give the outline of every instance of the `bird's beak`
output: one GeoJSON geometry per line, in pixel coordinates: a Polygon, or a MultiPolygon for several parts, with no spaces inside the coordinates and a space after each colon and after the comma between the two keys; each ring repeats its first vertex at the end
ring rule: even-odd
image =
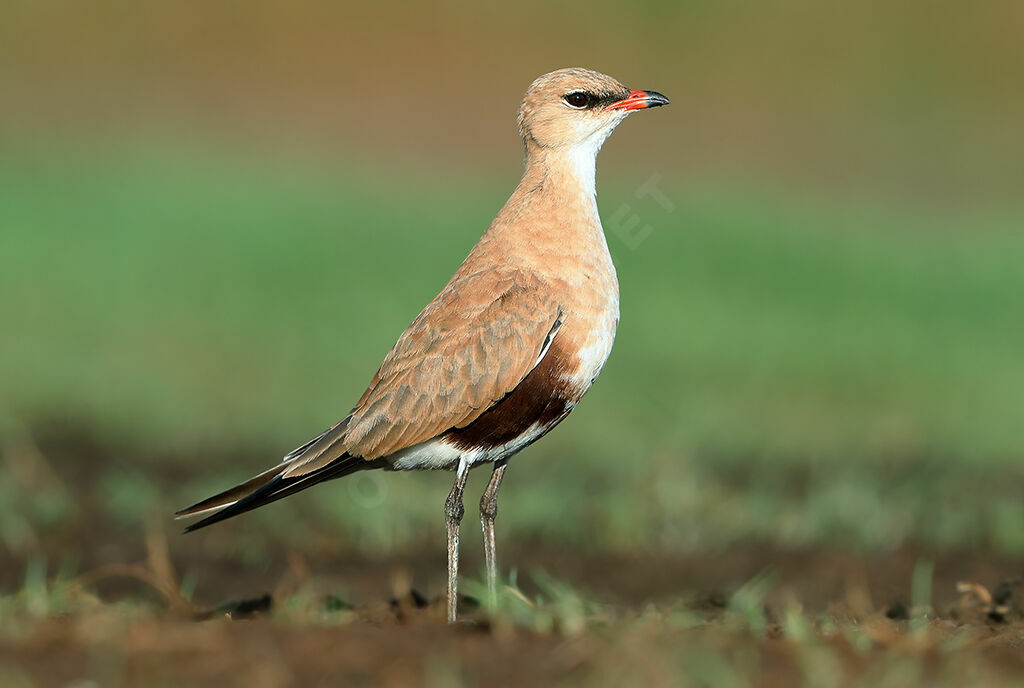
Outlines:
{"type": "Polygon", "coordinates": [[[628,97],[614,102],[605,107],[605,110],[621,110],[630,111],[666,105],[671,101],[663,95],[655,91],[631,90],[628,97]]]}

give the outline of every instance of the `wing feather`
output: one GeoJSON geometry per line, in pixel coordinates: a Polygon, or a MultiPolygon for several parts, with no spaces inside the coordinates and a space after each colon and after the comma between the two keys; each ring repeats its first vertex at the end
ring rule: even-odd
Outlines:
{"type": "Polygon", "coordinates": [[[388,465],[379,459],[452,430],[466,427],[516,388],[545,356],[562,323],[562,309],[536,276],[521,271],[492,269],[462,276],[457,275],[402,334],[350,414],[330,428],[286,455],[278,465],[239,485],[179,512],[178,517],[208,514],[206,518],[188,528],[194,530],[266,504],[320,482],[368,468],[388,465]]]}
{"type": "Polygon", "coordinates": [[[345,440],[347,452],[368,459],[378,458],[427,440],[453,428],[465,427],[516,387],[539,362],[550,343],[553,327],[560,322],[561,309],[536,277],[520,271],[488,271],[470,275],[450,284],[421,314],[401,336],[351,414],[345,440]]]}

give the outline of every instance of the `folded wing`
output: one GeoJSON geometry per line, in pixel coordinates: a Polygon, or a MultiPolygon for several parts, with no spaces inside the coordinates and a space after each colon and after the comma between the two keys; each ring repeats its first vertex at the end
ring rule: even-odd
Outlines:
{"type": "Polygon", "coordinates": [[[293,460],[285,475],[292,476],[319,469],[343,453],[372,461],[438,436],[451,428],[463,428],[512,391],[542,359],[560,323],[561,310],[534,276],[522,272],[490,270],[454,279],[421,313],[399,339],[344,423],[344,430],[327,443],[318,439],[293,460]]]}

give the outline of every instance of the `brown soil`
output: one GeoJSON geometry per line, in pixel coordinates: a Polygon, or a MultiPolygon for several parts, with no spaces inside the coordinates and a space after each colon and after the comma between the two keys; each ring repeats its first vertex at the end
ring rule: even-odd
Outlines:
{"type": "MultiPolygon", "coordinates": [[[[604,611],[583,633],[563,628],[540,632],[485,618],[470,600],[464,600],[463,621],[451,628],[442,622],[440,552],[399,559],[312,563],[292,554],[281,571],[255,574],[220,566],[196,594],[206,604],[141,607],[130,613],[104,602],[82,612],[38,622],[20,636],[0,641],[0,671],[29,678],[37,686],[64,686],[85,678],[99,685],[447,685],[535,685],[566,682],[621,685],[626,676],[657,686],[676,683],[680,652],[695,648],[751,664],[756,686],[794,685],[806,674],[802,646],[785,637],[779,619],[787,605],[799,601],[811,620],[821,613],[854,620],[872,639],[871,648],[856,650],[843,635],[816,635],[819,646],[830,648],[846,677],[862,676],[894,652],[914,657],[927,672],[952,672],[963,656],[941,649],[943,640],[971,628],[970,659],[1004,675],[1024,671],[1024,655],[1017,650],[1024,633],[1024,617],[1013,604],[1014,580],[1024,563],[977,552],[935,556],[934,613],[926,639],[915,643],[908,627],[911,573],[922,553],[909,551],[867,557],[838,552],[783,552],[754,548],[733,550],[712,555],[598,555],[525,547],[506,556],[527,570],[539,565],[598,602],[604,611]],[[778,584],[764,602],[767,630],[754,633],[726,615],[726,600],[740,585],[767,569],[775,572],[778,584]],[[977,581],[998,598],[990,605],[956,591],[958,581],[977,581]],[[687,629],[667,621],[679,609],[697,616],[700,625],[687,629]],[[336,613],[326,622],[316,612],[331,609],[336,613]]],[[[131,595],[130,586],[116,585],[113,578],[88,585],[106,599],[131,595]]]]}
{"type": "MultiPolygon", "coordinates": [[[[829,672],[866,682],[894,661],[912,662],[911,684],[940,678],[938,685],[955,685],[957,675],[983,676],[991,686],[1024,670],[1024,589],[1016,587],[1024,572],[1024,560],[983,551],[935,552],[909,548],[874,555],[837,550],[789,551],[753,545],[706,553],[598,552],[503,540],[499,553],[504,569],[517,568],[521,592],[534,601],[540,593],[531,572],[542,570],[593,602],[582,627],[555,616],[550,626],[488,618],[471,599],[463,599],[462,622],[450,627],[443,622],[444,551],[440,544],[384,557],[347,553],[303,555],[271,542],[263,564],[246,566],[210,546],[224,540],[164,535],[162,525],[153,525],[145,538],[83,520],[44,540],[36,556],[51,562],[78,560],[72,603],[35,616],[20,604],[26,560],[0,548],[0,685],[174,685],[539,685],[555,683],[610,685],[722,685],[730,670],[754,686],[814,684],[810,674],[825,655],[829,672]],[[770,576],[766,597],[756,603],[764,625],[759,629],[727,603],[737,590],[757,577],[770,576]],[[912,607],[911,579],[921,561],[934,562],[931,609],[912,607]],[[785,617],[797,607],[810,628],[805,639],[795,639],[785,617]],[[192,599],[181,597],[181,572],[200,576],[192,599]],[[928,621],[916,623],[910,618],[924,613],[928,621]]],[[[468,579],[480,578],[480,547],[468,537],[463,564],[468,579]]],[[[75,465],[83,467],[104,452],[79,441],[75,465]]],[[[70,481],[85,495],[84,483],[70,481]]]]}

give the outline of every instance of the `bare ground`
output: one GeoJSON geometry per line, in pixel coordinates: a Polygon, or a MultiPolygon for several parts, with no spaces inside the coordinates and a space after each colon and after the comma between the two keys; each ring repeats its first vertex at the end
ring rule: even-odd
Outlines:
{"type": "MultiPolygon", "coordinates": [[[[839,682],[869,681],[879,666],[901,665],[914,681],[945,680],[937,685],[960,685],[960,677],[984,675],[997,684],[1024,671],[1024,616],[1015,604],[1016,579],[1024,563],[975,552],[934,556],[934,608],[924,611],[912,608],[910,580],[923,553],[908,551],[866,557],[837,552],[783,552],[751,547],[704,556],[604,555],[526,547],[510,555],[527,566],[540,565],[594,602],[579,621],[555,614],[552,624],[539,626],[484,614],[471,599],[464,600],[462,622],[449,628],[444,622],[435,552],[410,559],[339,563],[309,562],[293,553],[280,573],[250,576],[227,568],[210,577],[190,603],[165,592],[140,605],[145,587],[160,589],[160,553],[138,569],[153,572],[156,583],[137,584],[130,571],[107,570],[82,581],[89,601],[68,612],[48,615],[6,635],[0,643],[0,671],[42,686],[65,686],[84,679],[107,685],[533,685],[553,683],[691,685],[737,682],[760,686],[792,685],[809,680],[809,662],[818,661],[839,682]],[[764,616],[750,620],[735,609],[735,591],[767,570],[773,578],[766,596],[757,602],[764,616]],[[809,636],[800,638],[785,618],[795,607],[807,621],[809,636]],[[967,592],[956,586],[966,580],[980,586],[967,592]],[[335,583],[347,591],[345,598],[333,593],[335,583]],[[409,584],[425,580],[424,593],[409,584]]],[[[537,592],[525,581],[526,595],[535,600],[537,592]]]]}
{"type": "MultiPolygon", "coordinates": [[[[451,627],[443,622],[444,551],[440,545],[379,557],[349,552],[302,554],[272,542],[261,566],[246,565],[193,539],[164,535],[167,524],[153,523],[144,537],[86,523],[74,524],[41,540],[36,561],[78,560],[75,573],[58,585],[51,570],[43,580],[25,581],[33,558],[0,549],[0,686],[305,685],[748,685],[1011,685],[1024,669],[1024,587],[1024,558],[999,555],[985,549],[938,552],[909,547],[889,552],[863,553],[840,550],[789,551],[752,543],[715,552],[588,551],[551,544],[502,541],[502,567],[521,571],[512,596],[519,606],[488,614],[471,597],[463,600],[461,622],[451,627]],[[181,572],[199,577],[193,592],[185,596],[181,572]],[[544,580],[566,583],[554,591],[544,580]]],[[[478,546],[467,545],[464,561],[469,593],[480,569],[478,546]]],[[[78,451],[81,475],[100,451],[78,451]]],[[[70,467],[61,467],[70,484],[81,486],[70,467]]]]}

